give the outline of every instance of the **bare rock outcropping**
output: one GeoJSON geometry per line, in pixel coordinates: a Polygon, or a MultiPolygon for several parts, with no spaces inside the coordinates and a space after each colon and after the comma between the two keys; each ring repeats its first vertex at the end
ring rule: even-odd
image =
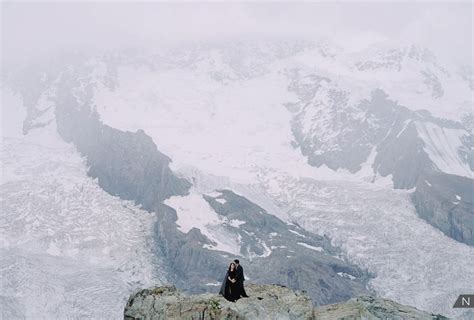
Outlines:
{"type": "Polygon", "coordinates": [[[327,320],[340,319],[375,319],[406,320],[410,319],[429,320],[438,319],[436,320],[449,319],[439,314],[433,314],[419,310],[413,307],[400,304],[393,301],[369,296],[361,296],[356,298],[351,298],[348,302],[323,306],[316,308],[314,314],[315,319],[327,320]]]}
{"type": "Polygon", "coordinates": [[[209,293],[189,296],[181,293],[173,286],[156,287],[142,290],[131,296],[126,305],[124,312],[124,320],[191,319],[209,320],[215,319],[328,319],[448,319],[440,315],[431,314],[412,307],[402,305],[389,300],[374,298],[370,296],[361,296],[342,303],[335,304],[314,308],[310,298],[305,292],[291,290],[285,287],[277,285],[267,285],[247,284],[246,290],[250,297],[241,299],[234,303],[228,301],[218,295],[209,293]]]}

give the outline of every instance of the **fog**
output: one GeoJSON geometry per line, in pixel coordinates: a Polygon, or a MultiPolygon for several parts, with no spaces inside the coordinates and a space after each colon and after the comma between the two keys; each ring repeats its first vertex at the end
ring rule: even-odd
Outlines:
{"type": "MultiPolygon", "coordinates": [[[[474,262],[474,223],[472,191],[474,184],[474,135],[472,47],[472,2],[376,2],[227,3],[219,2],[105,2],[96,0],[88,2],[1,2],[0,162],[0,318],[85,318],[89,319],[122,318],[129,295],[148,287],[170,284],[189,292],[217,292],[231,258],[240,257],[251,283],[274,283],[307,292],[315,305],[334,303],[363,294],[372,294],[423,310],[461,319],[473,319],[472,312],[451,308],[459,294],[472,291],[474,262]]],[[[379,312],[378,304],[366,306],[379,312]]]]}
{"type": "Polygon", "coordinates": [[[54,3],[2,3],[2,62],[7,64],[39,58],[60,52],[73,50],[94,51],[112,50],[124,47],[137,46],[152,48],[174,43],[230,39],[294,38],[312,39],[329,38],[347,49],[357,50],[379,41],[407,44],[416,43],[432,49],[440,59],[451,60],[461,64],[472,64],[472,3],[468,1],[455,3],[407,2],[390,2],[376,3],[372,2],[316,3],[207,3],[116,3],[112,2],[54,3]]]}

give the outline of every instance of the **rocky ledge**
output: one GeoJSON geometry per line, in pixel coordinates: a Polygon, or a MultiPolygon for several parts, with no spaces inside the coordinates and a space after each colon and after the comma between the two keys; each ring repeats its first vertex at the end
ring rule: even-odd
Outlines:
{"type": "Polygon", "coordinates": [[[156,287],[142,290],[132,295],[127,302],[124,312],[124,320],[149,319],[225,319],[229,320],[234,319],[448,319],[440,315],[431,314],[412,307],[402,305],[389,300],[374,298],[370,296],[362,296],[351,299],[346,302],[314,308],[308,295],[304,292],[291,290],[285,287],[277,285],[267,285],[247,284],[246,290],[250,297],[241,299],[234,303],[228,301],[218,295],[208,293],[188,296],[181,293],[174,287],[170,286],[156,287]]]}

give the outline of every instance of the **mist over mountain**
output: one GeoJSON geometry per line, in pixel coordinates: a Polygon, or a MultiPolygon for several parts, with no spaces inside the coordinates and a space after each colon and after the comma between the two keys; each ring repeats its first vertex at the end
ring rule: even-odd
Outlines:
{"type": "MultiPolygon", "coordinates": [[[[93,24],[84,27],[98,30],[97,38],[88,39],[78,30],[76,41],[90,44],[80,51],[73,44],[66,53],[57,49],[72,40],[60,37],[49,43],[30,61],[20,54],[27,46],[11,40],[25,31],[10,20],[17,16],[32,16],[32,9],[41,7],[39,17],[46,17],[47,6],[6,7],[12,32],[6,35],[2,75],[2,160],[0,234],[2,307],[1,314],[7,318],[60,317],[123,317],[123,308],[130,294],[142,288],[171,284],[188,293],[217,292],[230,260],[240,258],[249,282],[283,285],[296,290],[306,290],[314,306],[343,302],[366,293],[458,319],[473,317],[472,312],[451,308],[458,295],[472,291],[474,262],[474,208],[473,68],[460,55],[451,61],[437,43],[450,40],[416,41],[422,33],[402,41],[393,36],[395,22],[387,18],[387,25],[376,36],[368,26],[359,26],[361,32],[350,41],[350,32],[341,27],[331,40],[327,29],[316,32],[301,7],[271,6],[273,14],[264,14],[260,7],[232,5],[219,16],[204,12],[205,7],[163,5],[164,12],[182,19],[197,9],[196,20],[212,19],[195,32],[174,24],[170,30],[176,41],[166,41],[163,31],[150,32],[152,14],[143,14],[143,25],[135,26],[140,8],[127,4],[120,5],[115,18],[105,14],[107,5],[68,7],[58,6],[58,13],[78,8],[71,21],[84,17],[105,17],[103,22],[123,17],[131,26],[124,38],[100,47],[98,43],[113,31],[93,24]],[[288,15],[308,28],[292,24],[280,35],[271,28],[281,9],[290,9],[288,15]],[[247,37],[241,35],[252,25],[262,25],[257,34],[247,37]],[[216,37],[211,32],[218,21],[223,26],[216,37]],[[137,30],[144,30],[144,39],[134,42],[137,30]],[[242,17],[234,28],[228,20],[242,17]],[[131,7],[130,18],[123,14],[131,7]]],[[[40,29],[57,28],[47,22],[40,29]]],[[[440,8],[428,12],[437,17],[440,8]]],[[[348,17],[345,11],[332,17],[348,17]]],[[[31,40],[31,48],[42,45],[31,40]]]]}

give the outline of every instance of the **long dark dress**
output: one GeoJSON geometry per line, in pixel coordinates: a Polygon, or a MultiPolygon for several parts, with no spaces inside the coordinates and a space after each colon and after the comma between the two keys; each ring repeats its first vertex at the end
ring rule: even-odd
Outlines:
{"type": "Polygon", "coordinates": [[[219,294],[223,295],[227,300],[231,301],[235,301],[240,298],[240,292],[239,292],[237,283],[233,283],[228,279],[235,279],[236,277],[236,272],[235,270],[233,271],[227,271],[227,272],[223,281],[219,294]]]}

